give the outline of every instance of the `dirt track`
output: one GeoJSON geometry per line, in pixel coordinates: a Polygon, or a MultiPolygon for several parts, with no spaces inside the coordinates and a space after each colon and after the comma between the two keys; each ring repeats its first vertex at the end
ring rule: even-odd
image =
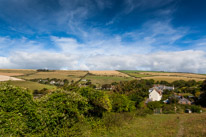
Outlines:
{"type": "Polygon", "coordinates": [[[21,81],[21,79],[16,78],[8,76],[0,75],[0,81],[10,81],[8,80],[17,81],[21,81]]]}

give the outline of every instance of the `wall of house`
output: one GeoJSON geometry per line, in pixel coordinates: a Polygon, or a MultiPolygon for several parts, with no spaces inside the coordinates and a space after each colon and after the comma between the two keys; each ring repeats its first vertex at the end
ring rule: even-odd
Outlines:
{"type": "Polygon", "coordinates": [[[151,99],[153,101],[160,101],[162,97],[156,90],[153,90],[149,95],[149,99],[151,99]]]}

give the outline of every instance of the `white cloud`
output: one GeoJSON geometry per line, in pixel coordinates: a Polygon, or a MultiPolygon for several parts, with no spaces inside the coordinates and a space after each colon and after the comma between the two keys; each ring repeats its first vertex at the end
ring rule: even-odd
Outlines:
{"type": "MultiPolygon", "coordinates": [[[[176,41],[188,34],[188,30],[184,28],[175,28],[171,26],[170,21],[159,22],[151,21],[143,25],[142,29],[122,34],[114,35],[108,35],[97,29],[92,29],[88,32],[86,32],[86,37],[82,36],[83,37],[81,42],[76,39],[69,37],[59,37],[51,36],[49,44],[38,42],[40,41],[33,41],[26,38],[14,39],[7,37],[0,37],[0,68],[23,68],[36,69],[40,68],[59,69],[79,69],[106,70],[129,69],[154,70],[174,71],[206,73],[206,51],[182,49],[174,45],[176,41]],[[54,44],[49,48],[48,48],[50,44],[54,44]]],[[[193,42],[194,46],[204,46],[205,39],[201,41],[193,42]]],[[[194,47],[189,49],[195,49],[194,47]]]]}
{"type": "Polygon", "coordinates": [[[87,69],[92,70],[114,70],[125,69],[152,70],[156,70],[184,72],[206,73],[206,52],[203,51],[187,50],[186,51],[168,52],[160,52],[152,54],[140,54],[124,55],[120,56],[116,55],[103,55],[87,56],[85,59],[85,56],[78,55],[58,53],[40,52],[42,53],[30,53],[30,54],[23,52],[18,52],[8,57],[0,57],[0,68],[25,68],[36,69],[40,68],[59,69],[66,69],[73,70],[77,69],[83,70],[87,69]]]}

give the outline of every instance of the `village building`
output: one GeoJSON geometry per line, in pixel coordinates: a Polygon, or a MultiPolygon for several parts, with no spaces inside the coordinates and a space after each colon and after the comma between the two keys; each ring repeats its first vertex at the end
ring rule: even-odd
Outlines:
{"type": "Polygon", "coordinates": [[[51,86],[52,85],[56,83],[53,79],[52,81],[50,81],[51,86]]]}
{"type": "Polygon", "coordinates": [[[180,104],[182,104],[191,105],[191,101],[190,101],[187,99],[183,97],[184,98],[180,98],[178,102],[180,104]]]}
{"type": "Polygon", "coordinates": [[[162,99],[162,95],[163,91],[161,90],[159,90],[155,88],[152,88],[154,89],[150,92],[149,96],[149,100],[154,101],[160,101],[162,99]]]}

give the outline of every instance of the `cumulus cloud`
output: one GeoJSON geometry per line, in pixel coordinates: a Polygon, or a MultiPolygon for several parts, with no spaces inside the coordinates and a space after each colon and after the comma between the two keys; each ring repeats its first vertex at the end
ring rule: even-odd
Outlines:
{"type": "Polygon", "coordinates": [[[206,73],[206,52],[203,51],[187,50],[186,51],[168,52],[161,52],[150,54],[138,54],[118,56],[119,55],[101,55],[89,56],[85,57],[85,56],[71,54],[53,53],[46,52],[38,53],[30,53],[30,54],[23,52],[19,52],[12,55],[8,57],[0,57],[0,68],[27,68],[31,69],[46,68],[53,69],[84,70],[114,70],[129,69],[136,70],[134,69],[141,70],[151,70],[181,72],[189,72],[202,73],[206,73]]]}
{"type": "MultiPolygon", "coordinates": [[[[187,49],[185,50],[175,47],[175,42],[185,36],[188,32],[188,30],[184,28],[175,28],[171,26],[169,21],[163,22],[152,22],[145,23],[141,30],[137,30],[119,35],[115,35],[112,37],[100,33],[95,37],[93,34],[89,39],[82,42],[72,37],[64,37],[50,36],[50,43],[48,43],[43,43],[39,41],[30,40],[24,37],[17,39],[12,39],[8,37],[0,37],[0,68],[21,68],[30,69],[47,68],[51,69],[88,70],[114,70],[127,69],[150,70],[173,71],[189,72],[206,73],[206,52],[198,49],[191,50],[187,49]],[[51,43],[52,49],[48,50],[51,43]],[[98,37],[100,35],[103,37],[98,37]]],[[[204,38],[202,40],[192,43],[198,47],[203,46],[205,42],[204,38]]]]}

